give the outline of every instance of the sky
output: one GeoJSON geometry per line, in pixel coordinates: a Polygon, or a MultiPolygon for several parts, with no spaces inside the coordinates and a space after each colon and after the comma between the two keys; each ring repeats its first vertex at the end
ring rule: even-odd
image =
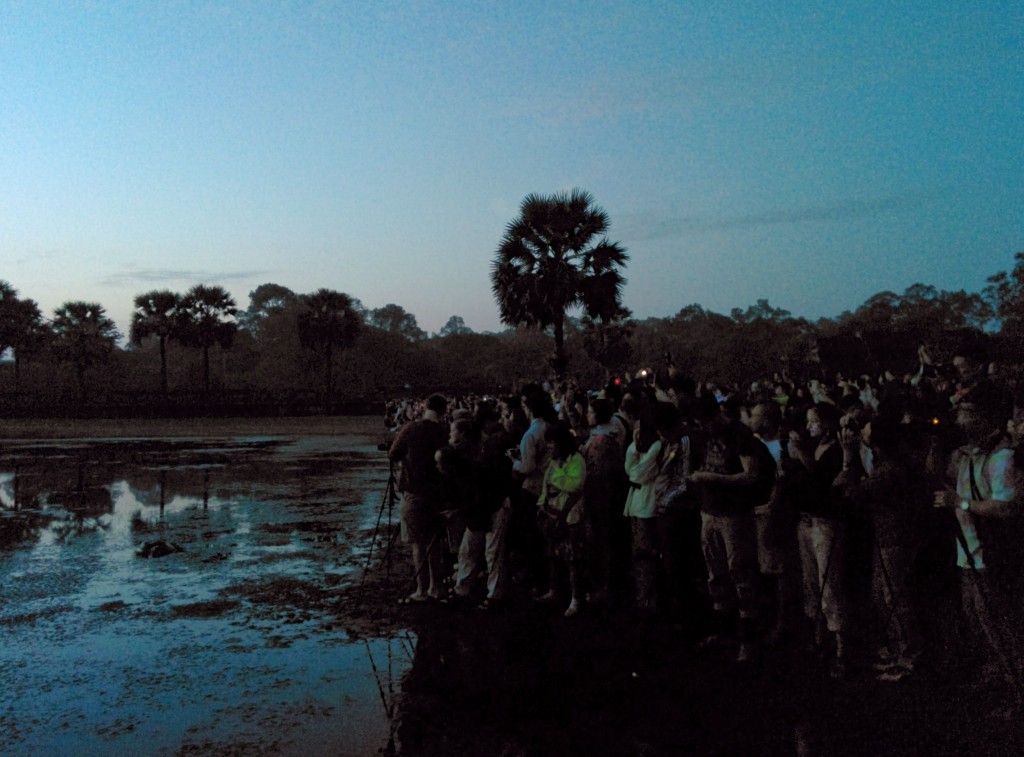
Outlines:
{"type": "Polygon", "coordinates": [[[0,0],[0,276],[49,315],[67,300],[98,302],[127,335],[134,296],[159,288],[182,292],[198,283],[223,286],[244,310],[255,287],[272,282],[304,294],[326,286],[358,298],[368,309],[398,303],[430,334],[457,314],[475,332],[503,329],[490,285],[490,267],[503,233],[526,195],[584,188],[610,217],[608,237],[629,251],[623,302],[638,318],[670,317],[692,302],[723,314],[763,299],[800,317],[836,317],[885,289],[899,293],[916,283],[977,293],[1024,248],[1024,5],[1019,1],[844,2],[629,2],[521,0],[514,2],[246,2],[0,0]]]}

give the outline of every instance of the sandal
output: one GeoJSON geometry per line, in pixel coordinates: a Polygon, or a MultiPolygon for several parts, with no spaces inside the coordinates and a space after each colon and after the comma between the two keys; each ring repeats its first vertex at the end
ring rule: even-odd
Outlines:
{"type": "Polygon", "coordinates": [[[401,606],[426,603],[431,599],[428,595],[416,594],[415,593],[400,599],[396,603],[401,606]]]}

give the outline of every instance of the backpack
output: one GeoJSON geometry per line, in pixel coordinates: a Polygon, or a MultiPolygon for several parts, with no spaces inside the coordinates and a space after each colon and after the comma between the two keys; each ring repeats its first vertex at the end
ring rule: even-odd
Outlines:
{"type": "Polygon", "coordinates": [[[686,479],[692,469],[691,439],[685,435],[672,445],[663,446],[658,464],[659,470],[655,484],[655,488],[659,511],[664,511],[696,502],[695,487],[688,485],[686,479]]]}

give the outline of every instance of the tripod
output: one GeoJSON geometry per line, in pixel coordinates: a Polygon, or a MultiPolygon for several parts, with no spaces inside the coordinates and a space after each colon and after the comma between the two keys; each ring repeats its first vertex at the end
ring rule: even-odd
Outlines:
{"type": "Polygon", "coordinates": [[[391,563],[390,558],[392,549],[399,531],[393,528],[393,512],[395,503],[397,499],[397,484],[395,476],[394,463],[389,458],[389,473],[388,478],[371,541],[360,586],[361,592],[365,582],[366,576],[369,570],[371,561],[373,557],[374,547],[377,543],[381,524],[386,508],[387,512],[387,524],[389,535],[378,568],[386,566],[386,580],[390,582],[391,563]]]}

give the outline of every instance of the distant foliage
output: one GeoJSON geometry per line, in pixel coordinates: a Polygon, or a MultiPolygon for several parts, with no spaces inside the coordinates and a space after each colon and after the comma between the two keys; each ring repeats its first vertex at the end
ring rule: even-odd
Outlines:
{"type": "MultiPolygon", "coordinates": [[[[243,313],[222,287],[199,285],[182,294],[158,289],[135,296],[129,348],[117,348],[120,335],[101,304],[77,301],[65,303],[46,320],[35,301],[22,297],[11,283],[0,280],[0,345],[15,362],[0,362],[0,413],[48,412],[94,407],[96,412],[146,412],[162,408],[202,412],[221,403],[235,410],[260,405],[278,412],[334,412],[344,400],[379,400],[396,396],[422,396],[432,391],[492,393],[514,392],[525,382],[555,378],[558,354],[552,350],[557,312],[540,310],[532,321],[510,303],[508,317],[523,316],[516,326],[499,333],[473,333],[459,316],[452,316],[441,331],[427,339],[411,313],[394,303],[370,311],[352,296],[326,288],[304,295],[270,282],[255,288],[243,313]]],[[[1024,356],[1024,253],[1017,254],[1013,270],[991,276],[983,292],[945,291],[923,284],[875,294],[855,310],[812,323],[764,299],[721,315],[694,302],[671,316],[641,320],[625,317],[621,306],[582,312],[579,318],[563,313],[561,363],[582,386],[598,389],[607,379],[646,368],[662,380],[671,372],[735,386],[782,371],[793,378],[890,370],[898,374],[916,369],[922,346],[937,362],[948,362],[953,345],[966,338],[991,341],[996,357],[1012,367],[1024,356]]],[[[524,204],[524,211],[537,223],[537,216],[524,204]]]]}

